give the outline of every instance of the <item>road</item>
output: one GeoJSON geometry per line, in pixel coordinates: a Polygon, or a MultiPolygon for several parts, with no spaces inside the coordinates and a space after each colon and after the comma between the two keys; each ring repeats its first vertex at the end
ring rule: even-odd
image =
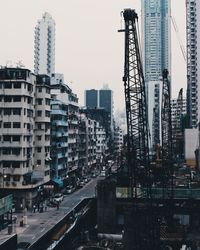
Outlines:
{"type": "MultiPolygon", "coordinates": [[[[102,179],[102,177],[98,177],[93,179],[89,182],[82,188],[75,191],[74,193],[64,196],[64,199],[60,205],[59,210],[53,206],[46,211],[41,213],[37,212],[35,213],[27,211],[27,224],[22,227],[19,226],[19,222],[22,218],[23,214],[17,214],[17,222],[14,230],[14,234],[16,232],[18,236],[18,242],[30,242],[32,245],[36,241],[45,233],[51,228],[76,206],[82,199],[95,196],[95,187],[99,179],[102,179]]],[[[1,235],[0,240],[4,238],[8,235],[7,233],[7,229],[1,231],[1,235]]]]}

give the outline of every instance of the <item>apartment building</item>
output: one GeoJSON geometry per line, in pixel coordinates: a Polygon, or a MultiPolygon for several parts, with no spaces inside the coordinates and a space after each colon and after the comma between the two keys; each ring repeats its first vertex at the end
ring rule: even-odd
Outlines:
{"type": "Polygon", "coordinates": [[[50,145],[49,135],[50,117],[50,84],[49,79],[43,76],[36,77],[30,70],[18,68],[0,68],[0,126],[2,132],[0,136],[0,188],[5,194],[10,193],[14,195],[16,202],[16,207],[21,205],[31,207],[33,201],[37,194],[37,190],[38,186],[43,184],[49,180],[49,163],[46,159],[46,154],[45,150],[49,153],[50,145]]]}
{"type": "MultiPolygon", "coordinates": [[[[68,85],[64,84],[64,78],[63,74],[53,74],[51,80],[51,95],[55,102],[56,101],[62,102],[62,105],[65,106],[65,111],[62,113],[66,112],[67,116],[67,120],[66,125],[68,126],[64,129],[62,128],[63,135],[65,138],[65,143],[67,143],[67,156],[64,152],[66,149],[63,149],[63,155],[62,155],[66,160],[66,174],[73,174],[78,168],[78,113],[79,109],[78,104],[78,99],[77,95],[72,92],[68,85]]],[[[57,133],[56,137],[52,137],[57,140],[58,140],[58,135],[57,133]]],[[[63,172],[62,176],[66,175],[63,172]]],[[[52,143],[54,143],[53,140],[52,143]]],[[[57,153],[58,155],[58,150],[57,153]]]]}

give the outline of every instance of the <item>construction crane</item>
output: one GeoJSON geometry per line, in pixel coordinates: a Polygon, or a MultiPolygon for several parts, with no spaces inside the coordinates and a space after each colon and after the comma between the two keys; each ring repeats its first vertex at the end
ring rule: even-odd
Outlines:
{"type": "Polygon", "coordinates": [[[179,92],[176,104],[175,122],[174,127],[174,141],[175,149],[174,147],[175,152],[175,156],[179,159],[183,158],[183,143],[184,139],[183,128],[183,88],[181,88],[179,92]]]}
{"type": "MultiPolygon", "coordinates": [[[[125,9],[123,13],[125,24],[125,30],[119,30],[119,32],[125,32],[125,54],[124,75],[123,77],[125,96],[127,127],[128,161],[128,167],[130,179],[130,187],[137,187],[138,183],[137,173],[140,172],[141,168],[148,174],[148,162],[149,158],[148,145],[148,133],[147,122],[146,99],[145,92],[144,79],[141,58],[139,50],[139,46],[137,28],[137,23],[138,17],[134,10],[129,9],[125,9]]],[[[131,195],[132,197],[138,195],[136,193],[131,195]]]]}
{"type": "Polygon", "coordinates": [[[139,47],[138,30],[138,16],[134,9],[126,9],[122,12],[124,18],[125,28],[119,32],[125,32],[125,53],[124,74],[123,78],[125,95],[127,125],[127,161],[129,177],[129,189],[131,189],[130,193],[133,203],[130,209],[131,211],[129,214],[124,233],[124,247],[128,250],[157,249],[158,237],[156,220],[154,216],[154,212],[151,205],[151,174],[149,166],[148,132],[147,112],[144,77],[139,47]],[[139,202],[137,190],[139,186],[146,188],[147,196],[146,205],[141,208],[139,202]]]}
{"type": "Polygon", "coordinates": [[[162,164],[163,172],[162,176],[163,190],[167,190],[167,188],[170,181],[171,190],[171,194],[173,197],[173,170],[172,139],[172,132],[171,111],[171,93],[170,82],[168,78],[168,70],[164,68],[163,73],[163,81],[162,100],[161,119],[162,139],[162,164]]]}

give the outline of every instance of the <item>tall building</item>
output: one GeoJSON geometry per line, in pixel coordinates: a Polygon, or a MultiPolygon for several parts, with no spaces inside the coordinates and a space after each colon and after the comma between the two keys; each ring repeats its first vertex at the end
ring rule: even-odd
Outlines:
{"type": "Polygon", "coordinates": [[[92,89],[90,90],[86,90],[85,93],[85,106],[89,108],[97,108],[98,106],[98,90],[92,89]]]}
{"type": "Polygon", "coordinates": [[[200,109],[198,100],[200,100],[200,89],[199,91],[200,79],[200,39],[198,35],[200,31],[200,2],[197,0],[186,0],[186,16],[187,38],[187,77],[188,75],[187,82],[187,112],[189,119],[189,126],[192,128],[196,127],[199,121],[200,115],[200,109]]]}
{"type": "Polygon", "coordinates": [[[35,76],[29,69],[13,68],[2,68],[0,72],[0,126],[1,130],[0,141],[0,189],[7,194],[13,193],[16,202],[14,207],[18,208],[22,205],[29,208],[32,207],[32,203],[36,199],[38,187],[43,184],[49,181],[50,175],[50,160],[49,156],[50,148],[50,80],[48,76],[35,76]]]}
{"type": "Polygon", "coordinates": [[[52,113],[52,126],[53,131],[52,138],[52,143],[54,146],[52,149],[52,155],[53,159],[52,164],[52,169],[56,174],[53,176],[63,179],[68,175],[73,175],[77,171],[78,167],[78,149],[79,151],[78,144],[78,111],[79,113],[78,99],[77,95],[73,93],[71,89],[64,83],[64,75],[56,73],[52,75],[51,82],[51,95],[53,99],[51,102],[55,110],[52,113]],[[60,150],[55,148],[60,145],[60,150]],[[58,106],[56,102],[62,104],[58,106]]]}
{"type": "MultiPolygon", "coordinates": [[[[147,93],[148,116],[150,132],[151,135],[156,134],[152,131],[155,124],[157,125],[156,131],[160,131],[160,109],[161,97],[160,97],[162,86],[162,73],[163,69],[168,69],[170,77],[171,73],[171,44],[170,21],[170,15],[171,9],[170,5],[170,0],[142,0],[142,23],[143,59],[143,63],[145,82],[147,93]]],[[[151,137],[151,141],[152,147],[159,142],[159,136],[154,138],[151,137]]]]}
{"type": "Polygon", "coordinates": [[[45,74],[51,76],[51,74],[55,72],[55,21],[54,21],[49,13],[45,12],[43,15],[42,19],[39,20],[35,28],[34,52],[34,73],[37,74],[45,74]]]}
{"type": "Polygon", "coordinates": [[[103,89],[99,90],[91,89],[93,90],[86,90],[85,93],[85,106],[90,109],[94,109],[103,108],[108,112],[109,116],[111,133],[111,137],[114,138],[114,124],[113,105],[113,91],[111,90],[106,86],[103,89]]]}

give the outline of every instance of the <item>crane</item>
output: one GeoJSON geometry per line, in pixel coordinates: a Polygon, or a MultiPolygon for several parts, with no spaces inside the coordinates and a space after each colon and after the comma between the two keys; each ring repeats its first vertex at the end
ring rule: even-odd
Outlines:
{"type": "Polygon", "coordinates": [[[126,250],[158,249],[158,227],[154,216],[155,214],[152,208],[151,185],[152,187],[151,178],[151,172],[149,166],[148,130],[147,109],[144,78],[140,50],[138,35],[138,16],[134,9],[126,9],[121,13],[123,13],[125,28],[118,32],[125,32],[125,51],[124,74],[123,78],[124,86],[126,110],[127,126],[127,160],[129,179],[130,198],[132,199],[133,203],[130,209],[129,219],[126,224],[124,236],[125,241],[124,245],[126,250]],[[142,209],[139,203],[137,190],[140,185],[146,189],[147,194],[146,205],[142,209]]]}
{"type": "MultiPolygon", "coordinates": [[[[135,11],[130,9],[125,9],[123,13],[125,24],[125,30],[119,30],[119,32],[125,32],[125,54],[124,73],[123,80],[124,84],[125,100],[126,109],[127,129],[128,159],[128,167],[130,179],[130,187],[137,187],[138,181],[137,174],[141,168],[145,168],[146,174],[148,171],[148,162],[149,158],[148,145],[148,135],[147,120],[146,99],[145,92],[144,79],[141,58],[139,50],[139,45],[137,31],[137,23],[138,17],[135,11]]],[[[138,195],[136,193],[131,195],[132,197],[138,195]]]]}
{"type": "Polygon", "coordinates": [[[161,119],[162,139],[162,154],[163,180],[163,190],[167,190],[167,184],[168,186],[170,179],[171,181],[171,194],[173,197],[173,160],[172,162],[173,157],[172,152],[173,152],[172,147],[172,133],[171,112],[171,93],[170,82],[168,78],[168,70],[164,68],[163,73],[163,81],[162,100],[161,119]]]}

